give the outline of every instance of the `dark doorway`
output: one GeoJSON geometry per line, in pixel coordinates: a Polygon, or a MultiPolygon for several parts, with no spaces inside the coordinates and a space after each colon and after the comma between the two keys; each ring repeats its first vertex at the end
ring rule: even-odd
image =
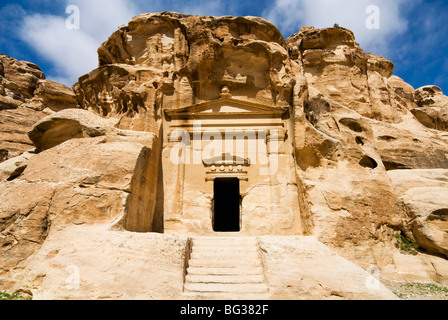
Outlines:
{"type": "Polygon", "coordinates": [[[240,184],[238,178],[217,178],[214,182],[214,203],[213,226],[213,230],[216,232],[240,232],[240,184]]]}

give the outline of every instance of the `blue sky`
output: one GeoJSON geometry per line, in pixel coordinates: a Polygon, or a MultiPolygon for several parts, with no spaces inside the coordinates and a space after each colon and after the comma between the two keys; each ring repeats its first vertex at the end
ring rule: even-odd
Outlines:
{"type": "Polygon", "coordinates": [[[448,70],[448,1],[440,0],[245,0],[213,0],[209,1],[197,0],[185,0],[181,1],[167,0],[28,0],[18,1],[2,0],[0,7],[0,52],[21,60],[26,60],[38,64],[49,78],[71,86],[82,75],[97,67],[97,49],[118,26],[126,24],[133,16],[146,12],[176,11],[181,13],[218,16],[228,15],[241,16],[260,16],[274,23],[281,31],[285,39],[299,30],[301,26],[330,27],[336,23],[354,31],[357,41],[365,51],[381,55],[391,60],[396,64],[394,73],[416,88],[426,85],[436,84],[448,95],[448,81],[446,77],[448,70]],[[68,16],[65,9],[70,5],[77,5],[80,10],[80,30],[68,30],[64,24],[68,16]],[[370,4],[379,8],[380,29],[367,29],[365,22],[369,15],[365,10],[370,4]]]}

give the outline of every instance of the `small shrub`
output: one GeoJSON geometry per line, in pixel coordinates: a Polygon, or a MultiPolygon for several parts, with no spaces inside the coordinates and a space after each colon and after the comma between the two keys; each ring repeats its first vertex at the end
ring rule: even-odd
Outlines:
{"type": "Polygon", "coordinates": [[[0,300],[31,300],[31,298],[27,297],[23,297],[21,296],[17,293],[12,294],[12,295],[5,292],[0,292],[0,300]]]}
{"type": "Polygon", "coordinates": [[[416,297],[433,297],[438,296],[442,298],[444,297],[448,297],[448,287],[442,287],[435,284],[429,283],[408,283],[406,284],[402,284],[399,289],[393,291],[400,299],[405,300],[412,299],[416,297]]]}
{"type": "Polygon", "coordinates": [[[395,237],[398,241],[398,248],[405,253],[416,254],[419,247],[419,245],[411,240],[401,233],[397,233],[396,235],[395,233],[395,237]]]}

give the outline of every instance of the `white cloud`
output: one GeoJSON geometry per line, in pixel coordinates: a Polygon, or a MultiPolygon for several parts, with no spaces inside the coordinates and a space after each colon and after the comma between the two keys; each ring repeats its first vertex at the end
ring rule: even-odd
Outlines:
{"type": "Polygon", "coordinates": [[[65,25],[65,19],[56,16],[35,14],[26,17],[22,26],[20,34],[21,38],[37,51],[40,55],[51,61],[54,66],[55,73],[58,77],[58,80],[69,86],[76,82],[76,78],[84,73],[89,71],[97,65],[97,59],[95,49],[92,56],[92,49],[97,46],[97,42],[92,37],[85,33],[77,30],[68,30],[65,25]]]}
{"type": "Polygon", "coordinates": [[[306,0],[301,1],[293,0],[276,0],[271,7],[264,10],[264,16],[278,26],[285,36],[297,32],[301,26],[313,26],[317,28],[331,27],[336,23],[343,27],[350,29],[355,33],[356,41],[367,51],[385,55],[390,53],[388,49],[390,41],[394,36],[399,35],[406,31],[408,25],[401,6],[405,4],[405,0],[306,0]],[[380,26],[379,30],[371,30],[366,27],[366,19],[370,16],[366,12],[366,8],[370,5],[375,5],[379,8],[380,26]]]}
{"type": "Polygon", "coordinates": [[[303,3],[298,1],[290,0],[275,0],[272,6],[265,9],[263,13],[263,16],[278,27],[287,38],[287,34],[291,34],[299,31],[300,27],[304,23],[305,19],[305,9],[303,3]]]}
{"type": "Polygon", "coordinates": [[[79,6],[81,18],[81,31],[97,41],[103,42],[121,25],[126,24],[130,21],[132,17],[138,14],[138,10],[133,1],[119,0],[68,0],[66,5],[74,5],[79,6]]]}
{"type": "Polygon", "coordinates": [[[88,0],[74,0],[67,1],[67,5],[71,4],[79,6],[80,12],[80,30],[69,30],[66,26],[66,20],[69,15],[64,12],[59,15],[43,15],[39,14],[25,15],[19,34],[21,39],[49,61],[53,66],[53,70],[48,74],[48,78],[70,86],[77,81],[79,77],[96,68],[98,64],[97,49],[119,25],[126,24],[137,12],[132,5],[124,0],[95,0],[94,4],[88,0]]]}
{"type": "Polygon", "coordinates": [[[139,8],[141,13],[155,13],[165,11],[172,11],[185,14],[199,15],[216,16],[224,15],[229,7],[231,7],[231,3],[227,1],[213,0],[185,0],[181,1],[175,0],[154,0],[150,1],[144,0],[133,0],[133,2],[138,9],[139,8]]]}

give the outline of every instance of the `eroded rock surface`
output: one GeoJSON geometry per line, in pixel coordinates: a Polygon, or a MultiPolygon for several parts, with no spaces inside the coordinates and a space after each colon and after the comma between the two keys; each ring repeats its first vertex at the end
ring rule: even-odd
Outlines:
{"type": "MultiPolygon", "coordinates": [[[[15,267],[43,243],[52,226],[57,228],[58,225],[96,223],[107,221],[115,224],[117,228],[124,229],[127,224],[135,224],[134,220],[139,218],[139,212],[151,211],[152,201],[155,197],[156,181],[145,188],[140,187],[141,179],[149,179],[152,172],[149,166],[155,166],[156,161],[151,161],[151,152],[156,155],[157,149],[151,149],[141,144],[127,141],[108,141],[107,137],[73,139],[31,157],[26,163],[22,173],[1,184],[0,194],[3,200],[0,205],[1,241],[2,243],[0,253],[3,263],[3,270],[15,267]],[[144,199],[141,194],[146,191],[144,199]]],[[[148,144],[152,146],[154,139],[148,136],[148,144]]],[[[144,219],[139,226],[145,227],[144,219]]]]}
{"type": "MultiPolygon", "coordinates": [[[[85,238],[108,252],[127,252],[133,260],[135,252],[122,249],[135,239],[141,245],[160,245],[176,256],[157,250],[151,252],[162,259],[155,272],[163,273],[162,261],[176,261],[156,283],[171,282],[166,296],[154,286],[139,286],[135,297],[179,298],[182,279],[173,274],[183,268],[181,250],[188,250],[187,238],[155,237],[150,239],[127,232],[163,232],[166,220],[180,232],[210,229],[213,200],[205,184],[225,172],[237,172],[242,181],[256,181],[241,198],[243,208],[250,207],[253,221],[241,224],[255,230],[286,230],[292,220],[300,235],[314,237],[313,241],[324,243],[336,266],[321,266],[312,273],[312,264],[325,260],[299,262],[303,254],[315,254],[300,248],[301,240],[266,238],[261,245],[274,298],[340,298],[394,298],[383,286],[379,292],[366,291],[360,277],[365,275],[361,268],[378,270],[385,280],[447,282],[444,270],[448,270],[447,207],[448,138],[445,119],[448,98],[437,87],[431,86],[415,89],[393,73],[394,62],[361,50],[352,31],[342,28],[303,28],[286,40],[271,22],[255,17],[207,17],[166,12],[139,15],[115,32],[99,47],[99,67],[80,78],[72,90],[46,80],[37,66],[0,56],[0,116],[2,134],[0,141],[0,225],[1,285],[11,288],[24,285],[22,270],[29,271],[38,297],[80,297],[82,292],[63,291],[59,296],[52,288],[52,278],[39,277],[46,256],[63,265],[73,258],[78,265],[95,256],[96,249],[68,252],[57,245],[103,225],[102,232],[85,238]],[[238,167],[224,162],[208,167],[207,177],[196,174],[195,167],[170,163],[169,147],[180,141],[170,137],[171,123],[183,128],[188,124],[183,115],[199,120],[208,115],[234,117],[233,124],[251,117],[251,113],[276,121],[284,131],[264,138],[271,161],[280,158],[279,176],[255,177],[247,174],[248,160],[238,167]],[[400,251],[397,234],[419,245],[420,251],[413,257],[400,251]],[[349,291],[340,286],[351,276],[357,279],[349,291]],[[271,200],[270,208],[246,203],[271,200]],[[300,276],[289,288],[288,275],[300,276]],[[192,216],[187,227],[182,209],[192,216]],[[107,243],[101,238],[113,234],[113,239],[107,243]],[[270,148],[277,141],[280,149],[270,148]],[[285,263],[289,272],[281,273],[285,263]],[[48,237],[53,241],[42,247],[48,237]],[[319,283],[322,290],[313,290],[319,283]]],[[[129,298],[133,295],[116,293],[118,286],[107,285],[90,290],[89,297],[129,298]]],[[[113,276],[122,275],[123,269],[114,274],[111,260],[102,265],[113,276]]],[[[134,272],[151,272],[142,266],[134,272]]],[[[202,149],[193,143],[194,152],[202,149]]]]}
{"type": "Polygon", "coordinates": [[[448,251],[448,233],[446,232],[448,219],[447,197],[448,193],[448,171],[442,169],[426,170],[419,169],[415,170],[396,170],[388,173],[399,197],[399,204],[404,207],[411,221],[410,228],[415,238],[420,245],[430,252],[447,255],[448,251]]]}
{"type": "MultiPolygon", "coordinates": [[[[398,231],[410,230],[415,218],[406,214],[407,210],[396,197],[401,197],[390,182],[388,174],[398,169],[446,169],[448,165],[447,157],[448,143],[446,134],[439,130],[428,130],[429,125],[416,115],[415,110],[422,109],[423,105],[442,106],[445,96],[433,88],[415,90],[401,79],[393,75],[393,63],[381,57],[367,53],[357,46],[352,32],[343,28],[317,29],[305,27],[286,41],[292,57],[302,66],[307,85],[307,97],[303,106],[305,121],[297,115],[296,126],[296,158],[299,168],[298,174],[302,178],[313,218],[309,225],[312,234],[319,234],[320,240],[333,246],[346,247],[347,241],[361,246],[371,242],[372,249],[377,241],[392,241],[392,236],[398,231]],[[297,134],[297,127],[305,128],[297,134]]],[[[413,233],[418,234],[414,239],[424,247],[440,247],[440,239],[431,236],[423,221],[425,231],[413,233]]],[[[378,254],[369,249],[363,259],[366,264],[378,260],[378,254]]]]}
{"type": "Polygon", "coordinates": [[[50,80],[45,79],[45,75],[38,66],[30,62],[20,61],[4,55],[0,55],[0,162],[13,158],[33,148],[33,144],[28,137],[28,132],[35,123],[53,112],[68,108],[74,108],[77,104],[75,96],[72,90],[63,85],[50,80]]]}
{"type": "Polygon", "coordinates": [[[255,101],[264,101],[271,104],[282,106],[289,105],[293,81],[291,70],[291,66],[282,35],[275,26],[263,19],[252,17],[224,17],[220,18],[191,16],[173,13],[144,14],[134,18],[128,25],[120,28],[99,48],[99,68],[81,78],[74,88],[82,108],[95,111],[104,116],[120,116],[120,126],[137,130],[154,130],[154,122],[162,117],[161,109],[172,109],[219,98],[223,86],[228,86],[233,96],[255,101]]]}
{"type": "Polygon", "coordinates": [[[421,123],[427,127],[439,130],[448,131],[448,97],[444,95],[441,89],[436,86],[425,86],[415,90],[415,98],[418,107],[413,109],[412,112],[421,123]]]}

